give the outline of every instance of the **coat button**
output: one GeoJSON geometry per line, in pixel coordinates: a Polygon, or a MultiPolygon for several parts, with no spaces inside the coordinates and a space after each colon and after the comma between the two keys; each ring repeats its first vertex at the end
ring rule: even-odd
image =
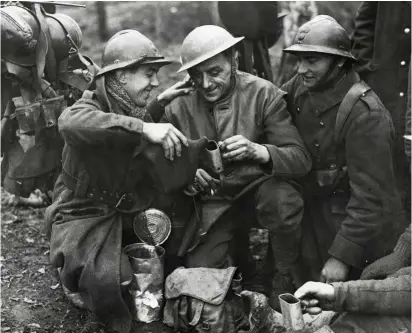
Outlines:
{"type": "Polygon", "coordinates": [[[404,95],[403,91],[402,93],[401,91],[399,94],[400,97],[403,97],[404,95]]]}
{"type": "Polygon", "coordinates": [[[318,116],[319,114],[319,110],[316,109],[315,111],[315,115],[318,116]]]}
{"type": "Polygon", "coordinates": [[[325,126],[324,122],[320,121],[319,125],[321,126],[319,127],[324,127],[325,126]]]}
{"type": "Polygon", "coordinates": [[[314,145],[316,148],[319,148],[319,143],[315,142],[314,145]]]}
{"type": "Polygon", "coordinates": [[[410,33],[410,28],[405,28],[404,31],[407,35],[408,34],[410,33]]]}
{"type": "Polygon", "coordinates": [[[400,64],[401,66],[405,66],[406,64],[406,62],[405,61],[401,61],[400,64]]]}
{"type": "Polygon", "coordinates": [[[299,113],[301,111],[299,107],[295,110],[299,113]]]}

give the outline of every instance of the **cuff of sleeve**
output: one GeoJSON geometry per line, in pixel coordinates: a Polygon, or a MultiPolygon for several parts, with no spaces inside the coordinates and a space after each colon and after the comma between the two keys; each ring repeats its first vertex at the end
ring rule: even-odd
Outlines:
{"type": "Polygon", "coordinates": [[[269,160],[267,163],[263,164],[261,164],[261,168],[266,175],[272,175],[274,172],[273,161],[272,157],[273,155],[271,151],[270,146],[263,144],[262,146],[266,147],[267,151],[268,149],[269,156],[269,160]]]}
{"type": "Polygon", "coordinates": [[[277,154],[276,149],[277,151],[277,147],[273,146],[274,145],[262,144],[268,151],[270,156],[269,161],[265,164],[263,165],[262,163],[262,170],[268,175],[273,175],[275,172],[275,161],[277,154]]]}
{"type": "Polygon", "coordinates": [[[333,310],[339,313],[344,312],[345,305],[346,299],[345,301],[346,292],[344,289],[345,285],[344,282],[335,282],[329,284],[333,286],[335,298],[333,306],[333,310]]]}
{"type": "Polygon", "coordinates": [[[134,117],[124,116],[123,125],[125,129],[133,133],[139,134],[142,135],[143,133],[143,121],[134,117]]]}
{"type": "Polygon", "coordinates": [[[363,255],[364,249],[360,246],[348,240],[339,233],[338,233],[335,238],[328,252],[332,256],[350,266],[358,268],[362,268],[363,264],[363,255]]]}

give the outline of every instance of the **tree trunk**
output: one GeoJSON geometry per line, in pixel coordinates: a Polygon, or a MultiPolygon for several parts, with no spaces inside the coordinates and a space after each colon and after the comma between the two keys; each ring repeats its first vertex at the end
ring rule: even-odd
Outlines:
{"type": "Polygon", "coordinates": [[[96,8],[98,17],[99,35],[101,41],[105,42],[108,38],[107,20],[106,11],[106,3],[102,1],[96,1],[96,8]]]}

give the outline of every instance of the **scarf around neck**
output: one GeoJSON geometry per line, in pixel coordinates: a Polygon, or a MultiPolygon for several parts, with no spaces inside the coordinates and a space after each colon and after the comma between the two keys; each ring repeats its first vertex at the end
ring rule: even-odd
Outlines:
{"type": "Polygon", "coordinates": [[[147,112],[146,108],[137,106],[133,101],[129,95],[125,90],[119,81],[112,75],[108,75],[106,78],[106,88],[107,92],[115,101],[117,103],[127,116],[134,117],[143,120],[145,120],[147,112]]]}

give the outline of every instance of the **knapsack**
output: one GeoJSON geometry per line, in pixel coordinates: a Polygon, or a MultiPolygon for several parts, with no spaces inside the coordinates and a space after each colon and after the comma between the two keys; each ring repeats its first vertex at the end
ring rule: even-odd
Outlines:
{"type": "Polygon", "coordinates": [[[165,285],[165,294],[166,302],[164,313],[163,322],[177,331],[184,332],[195,332],[234,333],[240,330],[248,328],[249,323],[244,311],[242,297],[239,295],[240,291],[240,281],[234,277],[237,268],[231,267],[224,269],[200,268],[187,268],[179,267],[167,277],[165,285]]]}

